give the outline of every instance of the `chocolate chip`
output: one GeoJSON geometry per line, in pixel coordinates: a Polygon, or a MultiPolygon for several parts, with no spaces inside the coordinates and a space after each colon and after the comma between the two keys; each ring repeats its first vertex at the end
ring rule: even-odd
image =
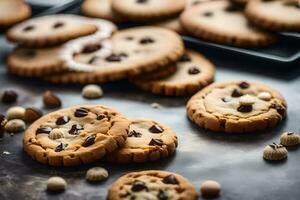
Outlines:
{"type": "Polygon", "coordinates": [[[4,92],[2,96],[2,100],[1,98],[2,103],[8,104],[15,103],[17,101],[18,95],[15,91],[11,90],[8,90],[4,91],[4,92]]]}
{"type": "Polygon", "coordinates": [[[168,200],[168,196],[167,195],[163,190],[159,190],[159,192],[157,196],[159,200],[168,200]]]}
{"type": "Polygon", "coordinates": [[[78,110],[77,108],[74,114],[74,116],[79,118],[84,117],[88,115],[89,110],[88,110],[84,108],[79,108],[78,110]]]}
{"type": "Polygon", "coordinates": [[[296,8],[300,8],[300,2],[294,1],[286,1],[288,2],[283,2],[283,5],[288,6],[295,7],[296,8]]]}
{"type": "Polygon", "coordinates": [[[67,116],[61,116],[63,117],[59,117],[56,121],[56,125],[62,125],[67,124],[70,120],[71,119],[67,116]]]}
{"type": "Polygon", "coordinates": [[[236,89],[234,89],[231,95],[231,96],[236,98],[239,97],[243,96],[243,93],[236,89]]]}
{"type": "Polygon", "coordinates": [[[142,134],[134,130],[128,133],[128,137],[141,137],[142,135],[142,134]]]}
{"type": "Polygon", "coordinates": [[[41,127],[42,128],[38,128],[36,131],[36,135],[41,134],[49,134],[52,130],[52,128],[50,127],[41,127]]]}
{"type": "Polygon", "coordinates": [[[294,133],[292,132],[288,132],[287,135],[294,135],[294,133]]]}
{"type": "Polygon", "coordinates": [[[101,120],[105,118],[106,116],[103,114],[99,114],[101,115],[98,115],[96,119],[99,120],[101,120]]]}
{"type": "Polygon", "coordinates": [[[136,0],[136,3],[144,3],[148,2],[148,0],[136,0]]]}
{"type": "Polygon", "coordinates": [[[190,62],[191,60],[190,56],[187,54],[185,54],[182,56],[181,57],[179,60],[179,62],[190,62]]]}
{"type": "Polygon", "coordinates": [[[30,25],[25,27],[24,26],[23,31],[26,32],[30,31],[34,29],[34,26],[32,25],[30,25]]]}
{"type": "Polygon", "coordinates": [[[43,102],[46,108],[57,108],[61,107],[62,103],[58,96],[56,96],[53,92],[49,91],[45,91],[47,92],[44,92],[43,97],[43,102]]]}
{"type": "Polygon", "coordinates": [[[240,105],[237,110],[240,112],[245,113],[251,112],[253,109],[252,105],[240,105]]]}
{"type": "Polygon", "coordinates": [[[175,176],[171,174],[171,175],[166,176],[162,181],[163,183],[168,184],[175,184],[173,185],[178,184],[179,184],[179,183],[175,176]]]}
{"type": "Polygon", "coordinates": [[[69,134],[74,135],[79,135],[81,130],[85,129],[83,127],[83,126],[76,124],[77,125],[72,125],[71,129],[69,130],[69,134]]]}
{"type": "Polygon", "coordinates": [[[232,4],[228,5],[225,9],[226,12],[236,12],[240,11],[240,8],[232,4]]]}
{"type": "Polygon", "coordinates": [[[226,103],[231,101],[231,98],[229,97],[224,97],[223,96],[222,101],[226,103]]]}
{"type": "Polygon", "coordinates": [[[201,71],[196,67],[191,67],[190,69],[189,67],[188,73],[191,75],[195,75],[200,73],[201,71]]]}
{"type": "Polygon", "coordinates": [[[62,22],[56,22],[53,26],[54,29],[60,28],[64,26],[64,23],[62,22]]]}
{"type": "Polygon", "coordinates": [[[91,58],[88,62],[88,64],[92,64],[96,62],[95,61],[100,57],[96,56],[95,56],[91,57],[91,58]]]}
{"type": "Polygon", "coordinates": [[[207,11],[208,12],[204,12],[203,15],[204,16],[209,17],[213,16],[213,12],[207,11]]]}
{"type": "Polygon", "coordinates": [[[24,118],[26,122],[31,123],[35,121],[41,117],[43,116],[43,115],[42,111],[36,108],[30,107],[32,108],[26,108],[24,118]]]}
{"type": "Polygon", "coordinates": [[[87,147],[93,145],[95,143],[96,135],[90,135],[92,136],[88,136],[82,144],[83,147],[87,147]]]}
{"type": "Polygon", "coordinates": [[[91,45],[86,45],[81,52],[81,53],[85,54],[92,53],[102,48],[103,47],[99,44],[89,44],[91,45]]]}
{"type": "Polygon", "coordinates": [[[280,105],[278,105],[274,103],[269,107],[275,109],[276,109],[276,110],[281,116],[285,116],[286,112],[285,108],[280,105]]]}
{"type": "Polygon", "coordinates": [[[250,86],[250,84],[246,82],[241,82],[239,85],[240,88],[245,89],[249,88],[250,86]]]}
{"type": "Polygon", "coordinates": [[[69,144],[65,144],[61,143],[55,148],[55,152],[60,152],[64,150],[68,145],[69,144]]]}
{"type": "Polygon", "coordinates": [[[163,145],[163,141],[160,139],[152,139],[149,144],[149,145],[154,146],[162,146],[163,145]]]}
{"type": "Polygon", "coordinates": [[[138,180],[134,182],[131,188],[132,191],[135,192],[139,192],[143,190],[147,190],[148,189],[144,182],[140,181],[139,182],[138,180]]]}
{"type": "Polygon", "coordinates": [[[162,133],[164,131],[160,126],[156,125],[152,125],[148,130],[152,133],[162,133]]]}
{"type": "Polygon", "coordinates": [[[104,59],[107,61],[110,62],[121,62],[124,58],[128,57],[128,55],[124,53],[119,53],[121,54],[112,54],[104,59]]]}
{"type": "Polygon", "coordinates": [[[152,38],[148,37],[144,37],[146,38],[142,38],[140,41],[140,44],[150,44],[155,42],[152,38]]]}

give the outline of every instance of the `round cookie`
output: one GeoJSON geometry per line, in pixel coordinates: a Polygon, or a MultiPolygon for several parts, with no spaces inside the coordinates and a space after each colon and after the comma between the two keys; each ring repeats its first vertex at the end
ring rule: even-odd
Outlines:
{"type": "Polygon", "coordinates": [[[112,7],[115,12],[119,15],[123,17],[132,21],[153,21],[178,15],[185,7],[185,0],[177,0],[174,4],[174,0],[112,0],[112,7]]]}
{"type": "Polygon", "coordinates": [[[163,68],[169,64],[178,60],[183,53],[184,47],[182,40],[179,35],[167,29],[156,27],[142,27],[123,30],[116,33],[108,40],[104,40],[96,38],[88,38],[84,39],[79,42],[70,43],[63,56],[67,66],[76,72],[70,72],[63,74],[46,77],[46,79],[54,83],[79,83],[83,84],[88,83],[95,83],[111,81],[120,79],[163,68]]]}
{"type": "Polygon", "coordinates": [[[31,16],[31,8],[22,0],[1,0],[0,3],[0,28],[5,28],[11,26],[24,20],[31,16]]]}
{"type": "Polygon", "coordinates": [[[196,200],[198,197],[197,193],[195,189],[190,182],[183,177],[177,174],[171,172],[163,171],[150,170],[146,171],[135,172],[129,173],[121,177],[116,181],[112,184],[108,192],[107,200],[119,200],[142,199],[156,199],[160,200],[165,199],[172,199],[192,200],[196,200]]]}
{"type": "Polygon", "coordinates": [[[195,37],[197,37],[214,42],[230,45],[241,47],[258,47],[267,46],[277,41],[277,37],[270,33],[257,28],[249,24],[241,9],[239,7],[235,6],[229,2],[224,0],[207,2],[206,2],[193,7],[187,10],[182,14],[180,19],[183,27],[188,33],[195,37]]]}
{"type": "Polygon", "coordinates": [[[215,70],[213,64],[200,54],[194,51],[188,50],[176,64],[177,70],[174,74],[162,79],[155,78],[155,74],[146,76],[142,75],[132,81],[140,88],[149,91],[155,94],[161,94],[169,96],[178,96],[182,95],[193,94],[202,88],[213,82],[215,73],[215,70]]]}
{"type": "Polygon", "coordinates": [[[280,93],[266,85],[256,82],[231,81],[227,82],[215,83],[203,89],[192,97],[187,104],[187,114],[190,120],[194,122],[199,126],[205,129],[230,133],[237,133],[250,132],[267,129],[275,126],[285,117],[287,108],[286,102],[280,93]]]}
{"type": "Polygon", "coordinates": [[[107,153],[113,151],[119,147],[124,145],[126,140],[129,123],[120,113],[110,108],[99,105],[85,105],[81,106],[76,106],[61,110],[45,115],[33,123],[26,131],[23,140],[23,145],[24,149],[33,159],[45,164],[56,166],[75,166],[92,162],[100,159],[107,153]]]}
{"type": "Polygon", "coordinates": [[[61,14],[59,15],[52,15],[39,17],[28,20],[17,25],[8,30],[6,35],[8,40],[23,46],[34,47],[40,47],[51,46],[61,44],[69,40],[74,39],[78,37],[88,35],[97,32],[97,26],[89,22],[86,18],[74,15],[67,15],[61,14]]]}
{"type": "Polygon", "coordinates": [[[247,4],[246,11],[246,15],[250,21],[259,26],[269,30],[276,31],[293,31],[300,32],[300,2],[296,0],[252,0],[247,4]]]}
{"type": "Polygon", "coordinates": [[[170,128],[157,122],[151,120],[141,119],[131,120],[128,132],[128,137],[125,144],[122,148],[118,149],[112,153],[107,155],[107,157],[110,162],[123,163],[130,163],[135,162],[139,163],[143,162],[159,160],[160,159],[169,156],[175,152],[178,143],[176,133],[170,128]]]}

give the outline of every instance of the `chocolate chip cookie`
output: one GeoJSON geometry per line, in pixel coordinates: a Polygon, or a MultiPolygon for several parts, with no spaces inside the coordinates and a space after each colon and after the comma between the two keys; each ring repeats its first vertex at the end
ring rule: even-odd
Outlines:
{"type": "Polygon", "coordinates": [[[169,156],[175,152],[177,145],[177,137],[175,132],[170,128],[157,122],[151,120],[141,119],[131,120],[128,132],[128,137],[126,141],[125,146],[117,150],[112,153],[107,155],[108,160],[112,162],[123,163],[130,163],[135,162],[140,163],[142,162],[153,161],[169,156]]]}
{"type": "Polygon", "coordinates": [[[164,171],[160,171],[150,170],[148,171],[132,172],[121,177],[111,185],[108,193],[107,200],[120,200],[143,199],[151,199],[164,200],[168,199],[177,200],[181,199],[184,200],[197,200],[198,196],[196,191],[190,182],[183,177],[177,174],[170,172],[164,171]]]}
{"type": "Polygon", "coordinates": [[[252,0],[247,4],[246,11],[246,16],[255,24],[266,29],[274,31],[291,31],[300,32],[300,2],[296,0],[252,0]]]}
{"type": "Polygon", "coordinates": [[[213,84],[205,88],[192,97],[187,104],[187,112],[189,119],[201,127],[209,130],[226,132],[231,133],[237,133],[250,132],[267,129],[276,126],[286,115],[287,105],[285,100],[279,92],[261,83],[240,81],[233,81],[229,82],[222,82],[213,84]]]}
{"type": "Polygon", "coordinates": [[[126,29],[115,33],[110,39],[106,40],[95,38],[88,38],[84,39],[79,42],[70,43],[69,48],[63,53],[64,55],[65,64],[73,71],[63,74],[46,77],[46,80],[56,83],[95,83],[111,81],[133,76],[159,69],[162,69],[180,58],[184,51],[184,46],[182,40],[179,35],[167,29],[156,27],[140,27],[138,28],[126,29]]]}
{"type": "Polygon", "coordinates": [[[106,153],[111,152],[125,144],[129,123],[129,121],[116,111],[110,108],[99,105],[85,105],[81,106],[76,106],[54,112],[46,115],[36,121],[26,130],[23,141],[24,150],[34,159],[44,164],[55,166],[74,166],[89,163],[102,158],[106,153]]]}
{"type": "Polygon", "coordinates": [[[276,36],[270,33],[260,29],[250,24],[245,17],[241,8],[225,0],[218,1],[212,1],[203,3],[186,10],[181,16],[180,20],[183,27],[190,35],[214,42],[219,43],[241,47],[256,47],[267,46],[276,42],[277,38],[276,36]]]}
{"type": "Polygon", "coordinates": [[[215,73],[215,69],[213,64],[200,54],[194,51],[188,50],[180,59],[176,64],[177,69],[175,73],[167,77],[160,79],[155,78],[155,74],[146,76],[142,75],[132,81],[137,85],[137,86],[144,90],[149,91],[155,94],[161,94],[169,96],[178,96],[190,94],[193,94],[202,88],[213,82],[215,73]]]}

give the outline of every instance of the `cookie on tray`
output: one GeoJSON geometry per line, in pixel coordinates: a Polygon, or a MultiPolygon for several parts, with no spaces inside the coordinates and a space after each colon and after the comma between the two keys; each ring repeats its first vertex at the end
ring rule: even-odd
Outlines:
{"type": "Polygon", "coordinates": [[[279,92],[264,84],[256,82],[234,81],[227,82],[222,82],[213,84],[203,89],[192,97],[187,104],[187,114],[190,120],[197,124],[199,126],[205,129],[230,133],[235,133],[252,132],[260,130],[264,130],[276,126],[286,116],[287,106],[286,101],[279,92]]]}
{"type": "Polygon", "coordinates": [[[15,26],[8,30],[6,35],[8,40],[23,46],[32,47],[41,47],[57,45],[61,44],[69,40],[74,39],[78,37],[88,35],[97,32],[97,26],[89,22],[83,17],[72,15],[67,15],[62,14],[56,15],[44,16],[30,19],[15,26]]]}
{"type": "Polygon", "coordinates": [[[180,20],[183,27],[190,35],[214,42],[219,43],[241,47],[261,47],[270,45],[277,41],[277,37],[270,33],[262,30],[250,24],[247,19],[244,15],[242,9],[226,0],[221,0],[217,1],[212,1],[203,3],[186,10],[181,16],[180,20]]]}
{"type": "Polygon", "coordinates": [[[267,0],[269,1],[263,0],[252,0],[247,4],[246,11],[246,15],[250,21],[259,26],[269,30],[276,31],[291,31],[300,32],[300,2],[297,0],[267,0]]]}
{"type": "Polygon", "coordinates": [[[109,40],[100,40],[96,38],[89,38],[81,40],[80,43],[76,42],[70,44],[66,52],[64,52],[64,59],[68,67],[74,71],[63,74],[46,77],[46,79],[54,83],[79,83],[83,84],[90,83],[96,83],[117,80],[160,69],[162,69],[180,58],[184,51],[184,46],[182,40],[179,35],[167,29],[156,27],[141,27],[137,28],[126,29],[115,33],[109,40]],[[82,48],[77,48],[79,46],[82,48]]]}
{"type": "Polygon", "coordinates": [[[175,16],[182,12],[185,7],[185,0],[176,0],[174,3],[174,0],[112,0],[112,9],[120,16],[126,19],[133,21],[153,21],[175,16]]]}
{"type": "Polygon", "coordinates": [[[23,146],[25,151],[35,160],[44,164],[55,166],[74,166],[89,163],[102,158],[107,153],[111,152],[124,145],[127,137],[128,128],[130,122],[126,119],[117,111],[113,109],[99,105],[83,105],[81,106],[76,106],[57,111],[46,115],[34,122],[26,131],[23,140],[23,146]]]}
{"type": "Polygon", "coordinates": [[[131,120],[131,123],[129,127],[128,136],[124,147],[118,149],[112,153],[107,155],[107,157],[110,162],[123,163],[131,163],[135,162],[139,163],[158,160],[162,158],[167,157],[174,153],[178,144],[177,139],[176,133],[170,128],[160,123],[156,122],[152,120],[142,119],[137,119],[135,120],[131,120]]]}
{"type": "Polygon", "coordinates": [[[0,3],[0,28],[5,28],[11,26],[24,20],[30,17],[31,13],[31,8],[22,0],[1,0],[0,3]]]}
{"type": "Polygon", "coordinates": [[[140,88],[151,92],[155,94],[160,94],[170,96],[179,96],[184,95],[193,94],[201,89],[206,86],[213,82],[215,73],[214,65],[203,56],[201,54],[194,51],[188,50],[175,65],[177,68],[176,72],[169,76],[164,78],[155,78],[156,74],[152,73],[148,75],[142,75],[132,80],[140,88]]]}
{"type": "Polygon", "coordinates": [[[192,184],[186,179],[180,175],[171,172],[154,170],[150,170],[148,171],[132,172],[125,175],[121,177],[112,184],[108,192],[107,200],[117,200],[134,199],[138,200],[143,199],[156,199],[161,200],[168,199],[197,200],[198,196],[196,191],[192,184]]]}

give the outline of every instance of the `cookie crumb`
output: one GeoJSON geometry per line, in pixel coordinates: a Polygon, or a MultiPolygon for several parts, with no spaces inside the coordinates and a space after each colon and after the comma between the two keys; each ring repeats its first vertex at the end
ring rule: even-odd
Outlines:
{"type": "Polygon", "coordinates": [[[90,169],[89,169],[86,174],[86,180],[87,180],[91,182],[99,182],[104,180],[108,178],[109,174],[108,174],[107,170],[101,167],[94,167],[90,169]]]}
{"type": "Polygon", "coordinates": [[[90,85],[86,85],[82,90],[82,95],[84,98],[91,99],[97,99],[103,96],[103,91],[101,87],[97,85],[91,84],[90,85]]]}
{"type": "Polygon", "coordinates": [[[300,138],[299,134],[297,134],[293,132],[286,132],[282,134],[280,138],[280,143],[285,146],[294,146],[300,144],[300,138]]]}
{"type": "Polygon", "coordinates": [[[56,177],[52,177],[47,180],[47,190],[53,192],[61,192],[65,190],[67,186],[67,184],[65,180],[61,177],[55,176],[56,177]]]}
{"type": "Polygon", "coordinates": [[[221,185],[217,182],[212,180],[208,180],[204,182],[203,182],[200,187],[200,190],[202,194],[202,196],[206,197],[210,197],[211,198],[219,196],[221,189],[221,185]]]}
{"type": "Polygon", "coordinates": [[[159,109],[163,106],[160,104],[155,102],[151,104],[151,107],[157,109],[159,109]]]}
{"type": "Polygon", "coordinates": [[[58,96],[56,96],[53,92],[49,91],[45,91],[47,92],[44,92],[43,97],[43,102],[45,107],[48,108],[57,108],[61,107],[62,104],[61,101],[58,96]]]}
{"type": "Polygon", "coordinates": [[[273,143],[274,144],[267,145],[264,150],[263,154],[263,158],[267,160],[276,161],[282,160],[288,157],[288,153],[287,149],[284,146],[279,144],[273,143]]]}
{"type": "Polygon", "coordinates": [[[5,126],[5,130],[10,133],[17,133],[25,130],[26,126],[24,121],[19,119],[15,119],[8,121],[5,126]]]}
{"type": "Polygon", "coordinates": [[[8,120],[17,119],[22,119],[23,121],[25,113],[25,109],[23,107],[15,106],[16,107],[12,107],[8,109],[6,113],[6,117],[8,120]]]}

